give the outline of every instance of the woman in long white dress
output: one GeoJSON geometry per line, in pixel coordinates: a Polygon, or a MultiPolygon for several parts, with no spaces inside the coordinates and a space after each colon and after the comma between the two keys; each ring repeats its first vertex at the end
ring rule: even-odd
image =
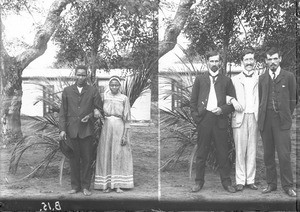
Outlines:
{"type": "Polygon", "coordinates": [[[110,192],[113,188],[117,193],[123,192],[122,188],[130,189],[134,187],[133,178],[133,163],[129,137],[130,119],[130,106],[128,97],[120,93],[121,82],[119,77],[114,76],[109,79],[109,90],[105,92],[103,97],[104,103],[103,108],[105,117],[101,135],[97,150],[95,181],[94,188],[103,190],[105,192],[110,192]]]}

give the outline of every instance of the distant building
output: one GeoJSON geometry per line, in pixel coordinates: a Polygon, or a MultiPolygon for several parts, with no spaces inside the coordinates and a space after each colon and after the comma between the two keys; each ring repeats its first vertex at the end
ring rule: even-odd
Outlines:
{"type": "MultiPolygon", "coordinates": [[[[48,108],[46,104],[37,101],[38,97],[47,95],[46,89],[50,89],[54,92],[60,92],[65,85],[62,85],[61,80],[62,78],[70,84],[74,83],[74,75],[73,70],[69,69],[24,69],[22,76],[23,82],[22,80],[23,93],[22,100],[21,115],[38,116],[43,116],[49,112],[51,108],[48,108]],[[45,86],[41,86],[38,82],[39,82],[45,86]]],[[[140,97],[136,100],[131,109],[132,119],[134,121],[151,121],[151,90],[149,89],[144,91],[140,97]]],[[[100,93],[103,93],[108,87],[108,83],[110,76],[115,75],[121,76],[124,75],[124,71],[120,69],[115,69],[117,70],[112,70],[108,73],[97,69],[96,76],[96,81],[98,85],[100,93]]]]}

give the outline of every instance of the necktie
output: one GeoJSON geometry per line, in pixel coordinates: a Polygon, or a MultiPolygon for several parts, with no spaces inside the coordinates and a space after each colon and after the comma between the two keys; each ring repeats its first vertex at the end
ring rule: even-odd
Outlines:
{"type": "Polygon", "coordinates": [[[210,74],[211,78],[212,76],[213,82],[214,84],[216,81],[217,76],[218,78],[218,74],[214,76],[210,74]]]}
{"type": "Polygon", "coordinates": [[[248,75],[247,74],[243,72],[244,76],[247,77],[252,77],[254,73],[254,72],[248,75]]]}
{"type": "Polygon", "coordinates": [[[273,78],[271,79],[275,80],[276,76],[275,72],[271,73],[273,74],[273,78]]]}

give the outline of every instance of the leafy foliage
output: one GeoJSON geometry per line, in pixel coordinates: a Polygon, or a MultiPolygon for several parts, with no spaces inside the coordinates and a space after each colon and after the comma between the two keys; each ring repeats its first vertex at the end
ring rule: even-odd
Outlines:
{"type": "Polygon", "coordinates": [[[65,16],[60,27],[57,32],[54,39],[60,47],[57,57],[57,65],[65,65],[67,61],[71,67],[75,64],[82,63],[90,65],[97,69],[126,68],[138,67],[150,58],[155,58],[157,39],[157,8],[154,6],[157,5],[157,0],[137,1],[115,1],[94,0],[85,2],[76,1],[65,16]]]}
{"type": "Polygon", "coordinates": [[[36,4],[36,0],[30,0],[32,1],[24,0],[2,0],[0,4],[1,9],[1,13],[5,14],[16,13],[18,14],[19,13],[25,10],[28,10],[29,12],[32,10],[36,10],[37,5],[36,4]]]}
{"type": "Polygon", "coordinates": [[[251,45],[257,48],[259,62],[264,63],[264,52],[267,46],[276,45],[282,49],[283,53],[283,57],[282,66],[291,70],[295,70],[296,60],[296,34],[299,32],[297,28],[296,6],[296,2],[292,0],[267,0],[263,1],[259,0],[247,0],[243,1],[233,0],[219,0],[215,1],[201,0],[194,8],[189,18],[185,32],[191,43],[189,49],[191,55],[198,53],[202,55],[210,48],[218,48],[223,50],[224,63],[229,62],[240,63],[240,57],[242,49],[247,46],[251,45]]]}

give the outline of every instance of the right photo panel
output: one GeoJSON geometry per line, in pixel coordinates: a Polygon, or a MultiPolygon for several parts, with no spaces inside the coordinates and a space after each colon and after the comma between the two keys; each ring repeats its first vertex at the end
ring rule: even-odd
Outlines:
{"type": "Polygon", "coordinates": [[[243,1],[231,0],[160,0],[159,12],[159,92],[160,166],[159,199],[163,209],[174,210],[297,210],[299,201],[297,193],[299,194],[299,145],[297,133],[299,120],[299,105],[297,104],[299,96],[298,55],[297,35],[300,31],[297,27],[298,3],[292,0],[247,0],[243,1]]]}

